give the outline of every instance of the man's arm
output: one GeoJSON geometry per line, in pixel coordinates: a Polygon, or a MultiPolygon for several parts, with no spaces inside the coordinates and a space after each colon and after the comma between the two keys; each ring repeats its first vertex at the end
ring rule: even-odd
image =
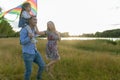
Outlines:
{"type": "Polygon", "coordinates": [[[29,35],[28,37],[28,33],[26,29],[24,27],[20,32],[20,42],[23,46],[24,45],[30,42],[31,41],[29,35]]]}
{"type": "Polygon", "coordinates": [[[36,29],[36,33],[39,35],[46,35],[46,31],[39,31],[37,26],[35,27],[36,29]]]}
{"type": "Polygon", "coordinates": [[[40,31],[36,34],[42,35],[46,35],[46,32],[44,31],[40,31]]]}

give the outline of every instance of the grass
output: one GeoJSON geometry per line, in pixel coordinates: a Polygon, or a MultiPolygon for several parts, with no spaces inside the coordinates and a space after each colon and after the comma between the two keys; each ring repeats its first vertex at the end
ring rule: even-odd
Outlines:
{"type": "MultiPolygon", "coordinates": [[[[56,62],[54,72],[53,74],[55,78],[55,80],[120,80],[120,46],[119,41],[113,42],[115,41],[103,40],[90,40],[68,41],[64,40],[60,42],[59,42],[58,46],[60,55],[61,56],[61,60],[57,63],[56,62]]],[[[19,38],[1,38],[0,41],[0,80],[23,80],[24,72],[24,65],[22,57],[21,46],[19,43],[19,38]]],[[[45,46],[47,41],[45,40],[38,40],[37,46],[39,51],[40,51],[42,56],[46,63],[48,63],[45,56],[45,46]]],[[[36,74],[38,68],[34,63],[31,78],[31,80],[35,80],[36,74]]],[[[43,80],[53,80],[47,74],[45,71],[43,74],[43,80]]]]}

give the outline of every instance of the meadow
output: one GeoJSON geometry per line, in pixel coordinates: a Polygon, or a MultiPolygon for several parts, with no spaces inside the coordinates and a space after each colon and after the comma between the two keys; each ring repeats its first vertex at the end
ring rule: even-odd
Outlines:
{"type": "MultiPolygon", "coordinates": [[[[55,79],[54,80],[120,80],[120,42],[118,41],[100,40],[71,40],[63,40],[58,43],[58,47],[61,58],[59,62],[55,64],[55,66],[53,74],[55,79]]],[[[0,80],[23,80],[24,74],[24,65],[23,61],[22,56],[21,46],[19,42],[19,38],[1,38],[0,41],[0,80]]],[[[46,63],[48,63],[48,62],[45,56],[45,46],[47,41],[39,39],[37,45],[38,50],[40,51],[42,56],[46,63]]],[[[36,74],[38,68],[36,64],[33,64],[33,68],[31,78],[31,80],[35,80],[36,74]]],[[[48,72],[44,72],[43,75],[43,80],[53,80],[47,73],[48,72]]]]}

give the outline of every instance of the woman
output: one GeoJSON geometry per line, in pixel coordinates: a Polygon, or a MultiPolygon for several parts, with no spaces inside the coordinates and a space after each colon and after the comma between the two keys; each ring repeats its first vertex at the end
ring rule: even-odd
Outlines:
{"type": "Polygon", "coordinates": [[[56,31],[54,23],[51,21],[50,20],[47,24],[47,32],[46,30],[47,37],[48,43],[47,41],[46,48],[46,56],[48,60],[49,60],[51,61],[47,64],[46,69],[51,76],[53,77],[51,73],[54,67],[54,65],[59,59],[60,61],[60,57],[58,52],[57,41],[60,41],[61,37],[60,39],[60,35],[59,32],[56,31]]]}

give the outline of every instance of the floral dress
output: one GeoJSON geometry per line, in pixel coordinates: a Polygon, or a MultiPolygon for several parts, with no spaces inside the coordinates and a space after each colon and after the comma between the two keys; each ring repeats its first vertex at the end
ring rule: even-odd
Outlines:
{"type": "Polygon", "coordinates": [[[49,31],[45,32],[47,33],[47,37],[48,41],[46,45],[46,54],[47,58],[51,60],[55,60],[60,59],[60,57],[58,51],[57,45],[57,41],[59,38],[57,34],[49,31]]]}

